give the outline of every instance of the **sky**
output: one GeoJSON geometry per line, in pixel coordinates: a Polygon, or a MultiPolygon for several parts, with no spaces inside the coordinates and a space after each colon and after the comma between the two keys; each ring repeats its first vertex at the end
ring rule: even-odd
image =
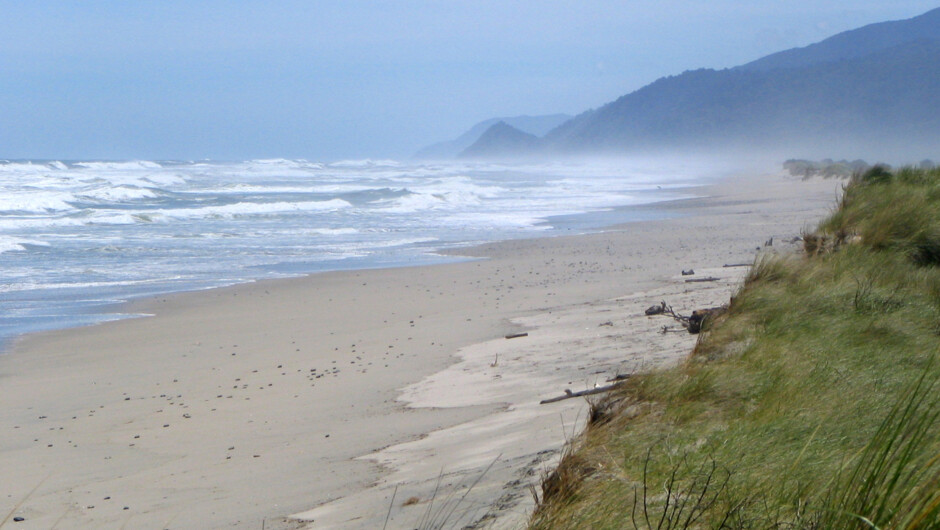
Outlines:
{"type": "Polygon", "coordinates": [[[494,117],[559,113],[575,114],[600,106],[662,77],[695,68],[729,68],[784,49],[811,44],[842,31],[881,21],[906,19],[940,6],[940,2],[909,0],[738,0],[685,1],[671,0],[455,0],[451,1],[273,0],[0,0],[0,158],[62,159],[241,160],[260,158],[299,158],[322,161],[356,158],[407,158],[424,145],[456,137],[477,122],[494,117]]]}

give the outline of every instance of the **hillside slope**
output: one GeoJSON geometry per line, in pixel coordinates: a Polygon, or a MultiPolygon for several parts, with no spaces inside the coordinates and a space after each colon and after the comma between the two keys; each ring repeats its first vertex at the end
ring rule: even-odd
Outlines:
{"type": "Polygon", "coordinates": [[[775,69],[803,67],[858,58],[914,41],[923,39],[932,40],[938,38],[937,30],[940,25],[940,7],[910,19],[877,23],[841,33],[809,46],[782,51],[772,54],[738,67],[738,69],[754,71],[766,71],[775,69]]]}
{"type": "Polygon", "coordinates": [[[601,108],[562,125],[547,135],[545,148],[561,152],[626,151],[668,147],[702,149],[737,147],[775,151],[816,154],[817,149],[833,152],[873,153],[877,158],[889,153],[914,155],[940,148],[940,40],[916,40],[858,58],[780,70],[697,70],[658,81],[601,108]]]}
{"type": "Polygon", "coordinates": [[[757,260],[745,283],[723,315],[707,320],[693,353],[677,368],[631,377],[606,399],[593,405],[590,427],[543,485],[542,504],[533,518],[532,528],[700,528],[893,529],[924,530],[940,528],[940,268],[940,170],[903,170],[892,173],[878,166],[853,178],[834,214],[804,238],[804,255],[764,255],[757,260]]]}
{"type": "Polygon", "coordinates": [[[532,116],[524,115],[518,116],[493,118],[479,122],[455,139],[436,143],[425,147],[414,154],[413,158],[431,160],[444,160],[453,158],[473,144],[491,127],[499,122],[503,122],[521,131],[539,137],[544,135],[561,124],[572,118],[568,114],[552,114],[550,115],[532,116]]]}
{"type": "Polygon", "coordinates": [[[485,158],[490,157],[509,158],[528,153],[536,149],[539,144],[539,139],[535,135],[529,134],[511,126],[505,122],[500,121],[487,129],[479,139],[469,147],[458,154],[458,158],[485,158]]]}
{"type": "MultiPolygon", "coordinates": [[[[559,155],[632,154],[665,151],[756,151],[779,157],[821,157],[918,159],[940,149],[940,8],[911,19],[875,24],[839,34],[810,46],[776,53],[741,66],[724,70],[700,69],[661,79],[599,108],[588,111],[558,126],[529,148],[529,154],[559,155]]],[[[515,148],[493,143],[473,148],[477,156],[504,156],[515,148]]]]}

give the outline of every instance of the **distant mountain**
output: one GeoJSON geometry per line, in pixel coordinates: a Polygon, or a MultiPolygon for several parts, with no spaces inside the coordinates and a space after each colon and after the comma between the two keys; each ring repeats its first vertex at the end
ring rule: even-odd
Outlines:
{"type": "Polygon", "coordinates": [[[487,158],[491,157],[502,158],[512,157],[522,153],[530,153],[539,147],[539,138],[516,128],[503,121],[500,121],[487,129],[476,142],[458,154],[458,158],[487,158]]]}
{"type": "Polygon", "coordinates": [[[921,39],[932,40],[939,38],[937,32],[940,27],[940,9],[935,9],[920,16],[907,20],[876,23],[858,29],[847,31],[808,46],[778,52],[739,67],[738,69],[754,71],[801,67],[834,62],[849,59],[855,59],[921,39]]]}
{"type": "Polygon", "coordinates": [[[523,132],[540,137],[573,117],[566,114],[551,114],[553,115],[531,116],[524,115],[512,117],[494,118],[480,122],[475,125],[456,139],[448,141],[436,143],[421,149],[413,157],[420,159],[449,159],[455,157],[475,142],[491,127],[499,122],[503,122],[523,132]]]}
{"type": "MultiPolygon", "coordinates": [[[[940,150],[940,8],[909,20],[881,23],[842,33],[814,45],[777,53],[732,69],[720,70],[702,69],[664,78],[599,108],[585,112],[552,130],[529,151],[557,154],[632,153],[663,150],[702,151],[725,149],[757,150],[788,156],[890,157],[925,156],[940,150]]],[[[488,147],[473,145],[476,156],[503,157],[507,147],[490,142],[488,147]]]]}

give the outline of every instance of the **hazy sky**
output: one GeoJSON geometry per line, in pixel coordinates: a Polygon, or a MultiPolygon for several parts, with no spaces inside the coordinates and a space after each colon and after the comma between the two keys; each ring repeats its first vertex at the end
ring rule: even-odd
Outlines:
{"type": "Polygon", "coordinates": [[[406,157],[424,145],[456,136],[476,122],[495,116],[564,112],[574,114],[603,104],[666,75],[700,67],[727,68],[785,48],[807,45],[839,32],[874,22],[910,18],[938,6],[935,2],[911,0],[752,0],[748,1],[602,0],[470,0],[466,1],[254,0],[0,0],[0,158],[50,158],[237,159],[277,157],[329,160],[354,157],[406,157]]]}

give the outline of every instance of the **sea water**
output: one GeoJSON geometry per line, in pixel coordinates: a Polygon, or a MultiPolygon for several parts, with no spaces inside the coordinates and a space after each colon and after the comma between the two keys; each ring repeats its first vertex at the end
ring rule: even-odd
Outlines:
{"type": "Polygon", "coordinates": [[[635,219],[642,214],[621,207],[678,198],[683,188],[699,182],[696,172],[681,168],[611,162],[510,165],[475,163],[414,164],[374,160],[320,163],[297,160],[254,160],[245,162],[190,162],[0,161],[0,345],[19,333],[74,326],[123,317],[114,304],[136,297],[329,270],[425,264],[449,260],[435,251],[489,241],[586,231],[599,225],[635,219]],[[619,212],[615,217],[584,216],[596,212],[619,212]]]}

